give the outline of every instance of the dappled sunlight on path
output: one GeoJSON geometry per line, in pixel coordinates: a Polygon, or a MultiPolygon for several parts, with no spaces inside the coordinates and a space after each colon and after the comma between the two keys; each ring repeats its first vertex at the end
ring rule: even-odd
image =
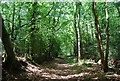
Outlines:
{"type": "Polygon", "coordinates": [[[44,62],[44,63],[40,65],[33,63],[30,61],[28,61],[24,58],[18,58],[18,59],[23,61],[28,64],[27,65],[25,68],[23,65],[22,69],[25,71],[21,73],[16,75],[17,74],[13,75],[9,75],[9,74],[5,72],[5,69],[4,71],[3,69],[4,73],[8,74],[4,79],[5,79],[5,81],[6,81],[6,78],[6,77],[11,79],[7,80],[9,81],[23,81],[21,80],[26,81],[54,81],[52,80],[61,81],[89,81],[87,80],[92,81],[120,81],[120,75],[119,75],[114,72],[109,72],[105,73],[101,70],[101,66],[96,64],[92,63],[92,66],[90,63],[86,64],[87,63],[86,61],[84,62],[80,65],[77,63],[66,63],[64,59],[58,58],[57,58],[53,60],[48,62],[44,62]]]}
{"type": "MultiPolygon", "coordinates": [[[[110,77],[114,77],[111,75],[104,75],[106,74],[102,72],[104,71],[101,71],[100,67],[95,65],[93,67],[89,67],[85,66],[83,68],[81,64],[79,67],[77,63],[71,64],[67,63],[63,61],[62,63],[61,60],[62,59],[56,59],[58,60],[53,60],[53,61],[49,63],[50,62],[47,62],[39,66],[36,66],[28,63],[28,66],[26,67],[26,71],[29,73],[27,74],[29,78],[33,77],[36,78],[34,77],[38,78],[38,76],[40,80],[40,78],[49,79],[94,79],[92,80],[96,79],[110,77]]],[[[116,75],[117,78],[120,77],[120,76],[118,76],[116,75]]]]}
{"type": "Polygon", "coordinates": [[[28,64],[27,68],[26,66],[26,71],[27,71],[29,76],[34,76],[32,75],[37,76],[39,76],[52,79],[67,79],[75,77],[79,77],[84,76],[90,74],[88,73],[83,72],[81,73],[82,72],[78,73],[80,72],[77,70],[81,68],[74,69],[74,65],[75,66],[78,64],[74,64],[62,63],[64,64],[58,63],[60,62],[55,60],[49,64],[47,63],[41,66],[38,66],[40,67],[30,64],[28,64]]]}

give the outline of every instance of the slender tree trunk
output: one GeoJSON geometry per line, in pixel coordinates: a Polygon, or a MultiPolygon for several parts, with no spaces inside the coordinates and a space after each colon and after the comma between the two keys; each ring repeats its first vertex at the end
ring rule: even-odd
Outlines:
{"type": "MultiPolygon", "coordinates": [[[[20,28],[21,24],[21,13],[20,15],[21,11],[21,2],[20,4],[19,9],[18,13],[19,12],[18,18],[19,22],[18,20],[18,25],[20,28]]],[[[19,50],[21,50],[17,47],[15,47],[15,52],[16,54],[20,54],[21,55],[19,50]]],[[[15,34],[15,38],[17,41],[17,36],[19,33],[20,32],[16,30],[16,33],[13,34],[15,34]]]]}
{"type": "Polygon", "coordinates": [[[18,26],[21,26],[21,13],[20,15],[21,11],[21,2],[19,7],[19,11],[18,20],[19,18],[18,26]]]}
{"type": "MultiPolygon", "coordinates": [[[[49,44],[48,49],[49,47],[47,58],[49,58],[50,60],[51,56],[51,35],[48,36],[49,44]]],[[[49,18],[49,23],[50,25],[51,21],[49,18]]],[[[48,30],[49,32],[49,29],[48,30]]]]}
{"type": "Polygon", "coordinates": [[[104,54],[103,50],[102,41],[100,30],[98,22],[98,17],[96,11],[95,3],[94,1],[92,5],[92,9],[94,16],[95,25],[96,31],[96,36],[98,44],[98,46],[100,54],[101,59],[102,69],[104,69],[104,54]]]}
{"type": "Polygon", "coordinates": [[[35,23],[36,12],[36,8],[37,2],[34,2],[32,6],[33,7],[32,18],[33,20],[34,18],[34,20],[31,26],[32,26],[30,30],[31,35],[30,36],[30,54],[33,60],[34,58],[33,59],[34,53],[34,41],[35,43],[34,39],[35,41],[35,37],[34,33],[36,28],[35,23]]]}
{"type": "Polygon", "coordinates": [[[78,11],[78,63],[80,63],[81,53],[81,34],[80,21],[80,7],[81,3],[79,1],[76,5],[76,6],[78,10],[77,13],[78,11]]]}
{"type": "Polygon", "coordinates": [[[15,17],[14,19],[15,13],[15,3],[13,3],[13,8],[12,21],[12,28],[11,35],[11,39],[14,43],[14,21],[15,17]]]}
{"type": "MultiPolygon", "coordinates": [[[[56,10],[55,6],[54,6],[53,10],[54,10],[53,14],[54,13],[53,21],[52,25],[53,23],[52,30],[52,36],[55,36],[55,26],[56,28],[55,23],[56,23],[55,14],[56,10]]],[[[56,44],[52,41],[55,40],[54,37],[51,39],[51,48],[52,46],[51,50],[51,52],[53,47],[54,49],[54,44],[56,44]]],[[[51,56],[56,57],[58,57],[58,55],[59,54],[55,53],[51,56]]],[[[53,2],[53,6],[54,5],[56,4],[53,2]]],[[[54,51],[54,50],[53,49],[53,51],[54,51]]]]}
{"type": "Polygon", "coordinates": [[[76,6],[75,7],[74,20],[74,27],[76,36],[76,40],[75,45],[76,43],[75,48],[76,46],[76,51],[75,56],[77,56],[78,63],[80,63],[81,53],[81,35],[80,22],[80,7],[81,3],[80,2],[76,2],[75,4],[76,6]]]}
{"type": "Polygon", "coordinates": [[[108,8],[107,2],[105,3],[106,9],[106,42],[107,40],[106,45],[106,50],[105,63],[105,67],[104,71],[107,72],[108,70],[108,61],[109,49],[109,19],[108,10],[107,6],[108,8]]]}
{"type": "Polygon", "coordinates": [[[76,10],[75,8],[74,19],[74,26],[76,37],[76,39],[74,48],[75,50],[74,49],[75,53],[75,57],[78,56],[78,35],[76,23],[78,22],[76,22],[77,18],[77,8],[75,6],[76,10]]]}
{"type": "Polygon", "coordinates": [[[15,19],[15,3],[13,3],[13,7],[12,20],[12,24],[11,35],[11,39],[13,46],[13,51],[15,51],[15,45],[14,47],[15,43],[15,39],[14,30],[15,32],[14,27],[14,25],[15,21],[14,23],[15,19]]]}

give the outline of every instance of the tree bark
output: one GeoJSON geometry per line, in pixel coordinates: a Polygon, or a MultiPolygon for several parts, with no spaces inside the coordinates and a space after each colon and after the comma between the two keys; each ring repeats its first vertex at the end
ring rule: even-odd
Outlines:
{"type": "Polygon", "coordinates": [[[80,21],[80,7],[81,3],[79,1],[76,5],[76,6],[78,10],[77,13],[78,11],[78,63],[80,63],[81,53],[81,34],[80,21]]]}
{"type": "Polygon", "coordinates": [[[98,47],[100,54],[101,59],[102,69],[104,69],[104,54],[103,50],[102,41],[100,30],[98,22],[98,17],[96,11],[95,2],[93,2],[92,5],[92,9],[94,17],[95,24],[96,32],[96,38],[98,43],[98,47]]]}
{"type": "Polygon", "coordinates": [[[74,48],[75,49],[74,52],[75,50],[74,54],[75,52],[75,57],[78,56],[78,35],[76,23],[78,22],[76,22],[77,18],[77,8],[75,7],[76,8],[74,14],[74,26],[76,37],[74,48]]]}
{"type": "Polygon", "coordinates": [[[9,34],[8,34],[6,29],[5,28],[3,18],[2,20],[2,41],[7,54],[7,60],[11,60],[11,61],[15,59],[15,54],[14,54],[12,45],[10,41],[9,34]]]}
{"type": "Polygon", "coordinates": [[[15,13],[15,4],[14,2],[12,8],[13,6],[13,8],[12,21],[12,26],[11,35],[11,39],[14,43],[14,21],[15,17],[14,19],[15,13]]]}
{"type": "Polygon", "coordinates": [[[34,59],[33,55],[34,57],[34,48],[35,50],[34,45],[35,40],[34,42],[35,38],[35,37],[34,33],[36,28],[35,23],[36,19],[35,21],[36,14],[36,10],[35,12],[36,8],[37,2],[34,2],[32,5],[33,10],[32,15],[32,19],[34,19],[34,20],[31,26],[32,26],[30,30],[31,35],[30,36],[30,54],[32,59],[34,59]]]}
{"type": "Polygon", "coordinates": [[[105,8],[106,12],[106,50],[105,63],[105,67],[104,71],[107,72],[108,70],[108,61],[109,49],[109,20],[108,7],[107,9],[108,6],[106,1],[105,5],[106,9],[105,8]]]}
{"type": "Polygon", "coordinates": [[[19,64],[17,60],[16,61],[15,53],[13,51],[13,47],[9,37],[9,33],[8,35],[6,28],[5,30],[4,21],[2,18],[1,14],[0,13],[0,18],[2,21],[2,42],[4,46],[4,48],[7,54],[7,58],[5,62],[5,66],[4,64],[5,68],[8,68],[6,69],[10,70],[14,68],[16,68],[17,65],[18,70],[20,66],[20,62],[19,64]]]}
{"type": "MultiPolygon", "coordinates": [[[[54,6],[53,11],[54,15],[52,25],[53,25],[52,28],[52,36],[55,36],[55,33],[56,21],[55,17],[56,13],[55,15],[56,10],[55,6],[54,6]]],[[[53,38],[55,37],[52,38],[50,44],[51,42],[51,52],[54,47],[54,44],[57,43],[53,41],[56,40],[53,38]]],[[[53,55],[51,54],[53,57],[54,59],[54,57],[58,57],[58,54],[56,53],[50,52],[54,54],[53,55]]],[[[53,5],[55,5],[54,1],[53,4],[53,5]]],[[[55,50],[54,48],[53,52],[55,50]]]]}
{"type": "Polygon", "coordinates": [[[76,10],[75,8],[74,19],[74,27],[76,36],[76,40],[75,45],[76,43],[75,48],[76,46],[75,50],[76,48],[75,56],[77,56],[78,63],[80,63],[81,53],[81,35],[80,22],[80,7],[81,3],[79,2],[77,2],[75,3],[76,7],[75,5],[76,10]]]}

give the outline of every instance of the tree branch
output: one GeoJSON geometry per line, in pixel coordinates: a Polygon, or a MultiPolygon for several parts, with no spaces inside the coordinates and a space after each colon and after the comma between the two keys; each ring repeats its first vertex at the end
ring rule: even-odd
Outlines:
{"type": "Polygon", "coordinates": [[[33,19],[29,22],[20,26],[21,27],[16,27],[15,30],[17,30],[21,28],[26,25],[29,25],[30,23],[30,25],[35,22],[35,20],[43,19],[44,18],[49,15],[52,10],[54,6],[54,4],[52,7],[46,15],[42,17],[35,19],[33,19]]]}
{"type": "MultiPolygon", "coordinates": [[[[43,19],[44,18],[49,15],[52,10],[54,6],[54,4],[52,7],[45,16],[35,19],[30,19],[32,20],[18,27],[17,26],[13,28],[15,28],[15,30],[17,30],[27,25],[30,25],[35,22],[35,20],[43,19]]],[[[6,19],[4,20],[6,20],[13,24],[10,20],[6,19]]]]}

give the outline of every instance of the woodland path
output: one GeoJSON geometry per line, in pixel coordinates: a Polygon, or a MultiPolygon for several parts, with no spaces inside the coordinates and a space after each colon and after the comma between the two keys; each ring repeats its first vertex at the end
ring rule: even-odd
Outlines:
{"type": "Polygon", "coordinates": [[[46,62],[41,65],[39,65],[37,66],[30,63],[27,64],[29,65],[25,68],[24,68],[26,71],[20,75],[14,77],[15,80],[7,80],[10,81],[24,81],[22,80],[27,81],[55,81],[53,80],[60,81],[120,81],[120,75],[114,74],[111,72],[107,73],[103,73],[101,70],[99,65],[93,65],[92,67],[82,66],[78,66],[78,64],[76,63],[72,64],[66,63],[64,59],[60,58],[58,58],[54,59],[54,60],[50,62],[46,62]]]}

